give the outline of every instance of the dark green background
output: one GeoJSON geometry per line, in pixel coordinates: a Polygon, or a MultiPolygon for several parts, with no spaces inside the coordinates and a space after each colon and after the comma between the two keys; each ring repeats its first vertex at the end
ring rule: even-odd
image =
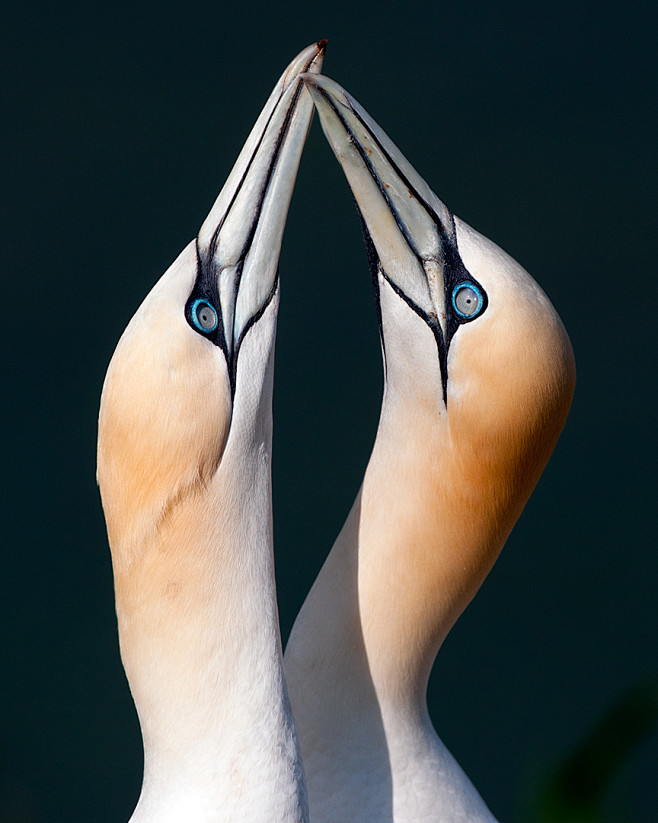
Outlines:
{"type": "MultiPolygon", "coordinates": [[[[655,468],[656,29],[648,3],[553,2],[325,3],[80,3],[11,5],[4,16],[3,190],[3,492],[2,633],[2,821],[125,821],[136,801],[142,773],[139,731],[118,655],[109,554],[94,476],[96,418],[103,375],[117,340],[142,297],[199,228],[276,78],[296,52],[317,38],[330,38],[325,71],[347,87],[378,120],[451,209],[523,263],[552,298],[573,340],[580,378],[570,419],[551,462],[491,576],[445,643],[432,679],[430,701],[437,728],[498,816],[508,820],[532,782],[571,748],[624,690],[656,673],[655,468]]],[[[277,570],[284,637],[353,500],[374,438],[382,382],[376,318],[358,222],[341,172],[315,122],[300,169],[281,260],[282,299],[276,357],[274,491],[277,570]]],[[[656,739],[641,750],[613,791],[655,812],[656,739]]]]}

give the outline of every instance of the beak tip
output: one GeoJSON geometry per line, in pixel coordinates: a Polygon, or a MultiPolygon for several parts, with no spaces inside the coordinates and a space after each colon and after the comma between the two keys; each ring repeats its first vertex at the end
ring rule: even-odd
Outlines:
{"type": "Polygon", "coordinates": [[[327,39],[323,39],[319,41],[317,41],[316,45],[320,52],[324,52],[325,51],[328,44],[328,40],[327,39]]]}
{"type": "Polygon", "coordinates": [[[314,73],[306,72],[300,75],[304,82],[315,99],[318,101],[323,97],[331,100],[332,105],[338,105],[350,111],[354,111],[354,106],[355,102],[348,92],[337,83],[325,75],[314,73]]]}

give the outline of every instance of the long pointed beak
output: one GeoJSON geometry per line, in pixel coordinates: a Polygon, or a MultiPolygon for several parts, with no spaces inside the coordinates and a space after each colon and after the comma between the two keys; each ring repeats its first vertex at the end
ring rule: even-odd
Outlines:
{"type": "Polygon", "coordinates": [[[268,303],[276,287],[278,262],[285,223],[303,147],[313,115],[313,104],[301,78],[302,74],[320,72],[327,41],[320,41],[301,52],[290,64],[276,85],[251,132],[222,190],[198,234],[197,251],[200,278],[208,288],[217,289],[223,336],[223,343],[233,376],[240,342],[250,323],[268,303]]]}
{"type": "Polygon", "coordinates": [[[450,304],[454,287],[464,281],[473,281],[464,266],[458,251],[454,217],[381,128],[343,88],[325,76],[306,74],[304,79],[313,97],[324,132],[346,176],[355,198],[365,230],[376,254],[377,273],[387,279],[426,320],[434,331],[441,355],[443,374],[450,339],[456,328],[450,304]]]}

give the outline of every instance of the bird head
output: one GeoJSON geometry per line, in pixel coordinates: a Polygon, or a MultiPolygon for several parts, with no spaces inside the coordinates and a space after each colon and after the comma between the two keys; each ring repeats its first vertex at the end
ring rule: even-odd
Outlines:
{"type": "Polygon", "coordinates": [[[115,565],[120,568],[130,563],[143,543],[153,537],[182,501],[202,493],[220,465],[228,439],[260,423],[267,432],[271,413],[272,359],[278,302],[278,262],[284,226],[301,153],[314,109],[299,74],[320,71],[325,46],[324,40],[304,50],[286,69],[256,122],[223,189],[197,235],[152,289],[126,328],[112,357],[103,389],[99,421],[98,477],[115,565]]]}
{"type": "Polygon", "coordinates": [[[559,316],[539,286],[521,266],[495,244],[455,217],[367,112],[341,86],[321,75],[306,75],[305,79],[313,96],[324,131],[347,177],[361,218],[378,305],[385,367],[387,403],[403,405],[419,418],[425,410],[444,431],[447,447],[459,447],[463,460],[472,455],[476,463],[499,461],[497,476],[509,476],[509,459],[522,461],[527,451],[530,462],[543,468],[566,418],[576,381],[572,348],[559,316]]]}
{"type": "Polygon", "coordinates": [[[363,227],[378,308],[385,374],[384,399],[377,438],[364,480],[358,525],[360,603],[371,672],[385,667],[379,682],[397,682],[401,670],[425,682],[440,642],[488,573],[548,460],[565,421],[576,382],[572,348],[556,310],[529,274],[505,252],[453,215],[369,114],[341,86],[321,75],[305,75],[323,129],[351,187],[363,227]]]}

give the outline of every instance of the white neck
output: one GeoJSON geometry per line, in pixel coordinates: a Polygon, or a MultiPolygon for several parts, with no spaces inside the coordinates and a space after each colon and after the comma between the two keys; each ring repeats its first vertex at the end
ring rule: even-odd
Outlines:
{"type": "Polygon", "coordinates": [[[117,609],[122,656],[139,715],[144,743],[145,766],[143,788],[132,823],[215,823],[240,820],[297,823],[307,820],[305,783],[283,673],[273,568],[271,493],[271,408],[272,356],[263,358],[268,323],[272,336],[277,309],[274,303],[243,342],[230,432],[219,467],[209,483],[192,490],[166,516],[153,543],[126,570],[116,569],[117,609]],[[265,374],[256,366],[250,371],[250,364],[265,361],[265,374]]]}
{"type": "Polygon", "coordinates": [[[295,623],[285,654],[286,675],[304,762],[312,823],[366,823],[449,822],[495,823],[494,818],[456,761],[439,739],[429,719],[425,697],[426,679],[404,694],[392,694],[372,676],[362,622],[368,618],[359,604],[358,538],[362,496],[360,492],[347,521],[295,623]]]}
{"type": "Polygon", "coordinates": [[[423,555],[426,535],[416,528],[428,480],[422,465],[435,446],[429,433],[437,429],[435,416],[442,400],[440,376],[420,382],[426,395],[414,398],[404,384],[412,370],[403,361],[408,354],[417,365],[424,357],[436,373],[435,345],[430,330],[391,293],[381,294],[385,328],[398,329],[403,345],[387,340],[387,383],[376,442],[361,489],[348,518],[295,623],[285,654],[286,674],[307,777],[311,821],[396,822],[414,821],[494,823],[493,817],[458,764],[438,738],[429,718],[426,702],[427,677],[440,643],[456,617],[455,606],[446,595],[431,546],[430,559],[423,555]],[[389,314],[398,313],[394,324],[389,314]]]}

